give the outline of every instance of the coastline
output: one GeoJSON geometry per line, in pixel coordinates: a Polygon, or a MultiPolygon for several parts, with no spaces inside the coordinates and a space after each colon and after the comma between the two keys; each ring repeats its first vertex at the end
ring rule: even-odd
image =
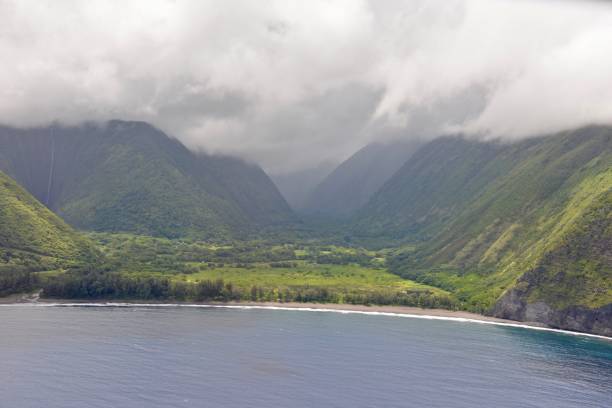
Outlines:
{"type": "Polygon", "coordinates": [[[175,301],[171,303],[160,301],[133,301],[110,300],[100,301],[38,298],[38,294],[18,294],[0,298],[0,306],[20,305],[70,307],[86,306],[91,307],[167,307],[210,308],[248,309],[333,312],[347,314],[354,314],[388,316],[464,322],[530,329],[601,339],[612,342],[612,337],[588,333],[558,329],[536,322],[524,322],[499,318],[463,311],[456,311],[444,309],[426,309],[418,307],[383,305],[336,304],[332,303],[264,302],[195,302],[175,301]]]}
{"type": "MultiPolygon", "coordinates": [[[[272,308],[327,310],[362,312],[390,313],[395,314],[443,317],[505,323],[523,323],[516,321],[492,317],[464,311],[455,311],[444,309],[430,309],[415,307],[387,305],[370,305],[327,303],[275,302],[239,302],[233,301],[229,302],[207,301],[173,301],[169,302],[157,300],[123,300],[119,299],[107,300],[73,299],[60,299],[40,298],[32,294],[15,294],[0,298],[0,304],[26,304],[31,303],[64,305],[93,304],[130,305],[168,305],[187,306],[191,305],[202,306],[224,306],[272,308]]],[[[546,327],[539,323],[530,323],[530,325],[546,327]]]]}

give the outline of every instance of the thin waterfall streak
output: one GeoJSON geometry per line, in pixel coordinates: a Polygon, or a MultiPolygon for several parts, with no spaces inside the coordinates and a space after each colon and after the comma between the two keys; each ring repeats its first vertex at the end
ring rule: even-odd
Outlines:
{"type": "Polygon", "coordinates": [[[49,206],[51,190],[54,172],[55,150],[55,143],[53,127],[52,127],[50,131],[51,131],[51,141],[52,145],[51,152],[51,162],[49,172],[48,184],[47,189],[47,194],[45,204],[47,207],[49,206]]]}

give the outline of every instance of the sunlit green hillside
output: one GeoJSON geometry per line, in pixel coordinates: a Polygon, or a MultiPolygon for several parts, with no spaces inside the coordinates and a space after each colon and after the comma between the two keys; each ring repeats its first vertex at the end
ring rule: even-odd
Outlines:
{"type": "Polygon", "coordinates": [[[30,272],[50,269],[65,268],[77,265],[84,261],[95,257],[97,253],[91,242],[74,231],[58,217],[41,204],[4,173],[0,172],[0,293],[22,289],[27,289],[32,278],[30,272]]]}

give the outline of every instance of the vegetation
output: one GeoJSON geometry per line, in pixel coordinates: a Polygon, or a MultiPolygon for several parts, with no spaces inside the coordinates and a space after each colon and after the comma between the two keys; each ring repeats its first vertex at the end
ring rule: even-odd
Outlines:
{"type": "Polygon", "coordinates": [[[384,270],[385,253],[330,245],[302,244],[278,244],[262,240],[218,243],[160,238],[127,234],[91,233],[86,237],[77,233],[5,175],[0,173],[0,284],[0,295],[42,288],[44,297],[158,300],[237,300],[396,304],[429,307],[453,307],[452,297],[445,291],[408,281],[384,270]]]}
{"type": "Polygon", "coordinates": [[[14,293],[29,292],[40,286],[40,282],[36,273],[26,270],[11,270],[11,273],[0,273],[0,297],[14,293]]]}
{"type": "Polygon", "coordinates": [[[25,252],[37,254],[40,258],[49,257],[66,259],[75,258],[80,252],[89,249],[85,239],[75,232],[59,218],[38,202],[29,194],[3,173],[0,171],[0,220],[2,227],[0,231],[0,247],[4,249],[3,256],[4,262],[9,262],[14,258],[21,259],[20,255],[25,252]]]}
{"type": "Polygon", "coordinates": [[[22,130],[0,127],[0,170],[8,173],[40,200],[74,227],[86,230],[133,233],[171,238],[190,237],[198,239],[217,240],[260,234],[264,229],[292,224],[295,220],[290,209],[270,179],[260,168],[237,159],[193,153],[176,140],[147,124],[140,122],[112,121],[104,125],[86,125],[78,127],[54,127],[22,130]]]}
{"type": "Polygon", "coordinates": [[[0,171],[0,295],[30,289],[38,281],[32,272],[52,269],[73,267],[85,263],[96,258],[98,254],[91,242],[74,231],[58,217],[41,204],[6,175],[0,171]]]}
{"type": "MultiPolygon", "coordinates": [[[[322,286],[306,284],[298,285],[286,282],[281,278],[282,285],[275,286],[273,282],[265,281],[265,285],[234,285],[232,281],[201,279],[190,281],[179,280],[162,276],[144,276],[106,272],[81,274],[71,273],[58,276],[47,281],[44,286],[44,295],[48,297],[86,299],[115,299],[193,301],[258,301],[281,302],[308,302],[395,305],[426,307],[453,308],[453,302],[449,296],[438,290],[429,291],[422,285],[415,285],[415,288],[407,290],[394,290],[390,288],[374,287],[363,290],[359,285],[359,281],[347,280],[349,284],[357,283],[357,286],[322,286]]],[[[248,281],[250,277],[241,276],[240,281],[248,281]]],[[[309,282],[308,276],[303,281],[309,282]]]]}
{"type": "Polygon", "coordinates": [[[49,297],[159,300],[183,300],[317,302],[406,305],[428,307],[453,307],[452,297],[444,291],[400,278],[384,270],[384,254],[361,249],[332,246],[276,245],[261,241],[241,242],[221,246],[202,242],[181,241],[123,234],[90,234],[103,250],[107,263],[101,266],[76,269],[44,279],[44,295],[49,297]]]}
{"type": "Polygon", "coordinates": [[[531,287],[528,291],[520,291],[522,303],[544,302],[555,310],[578,306],[594,309],[611,303],[612,274],[609,265],[611,242],[609,227],[610,192],[612,188],[612,130],[604,127],[590,127],[576,131],[509,145],[500,145],[455,139],[441,139],[427,146],[422,155],[408,162],[365,209],[355,227],[365,240],[380,240],[380,230],[390,231],[400,248],[389,256],[389,268],[401,276],[448,290],[456,295],[463,308],[479,312],[491,312],[498,301],[519,285],[531,287]]]}
{"type": "MultiPolygon", "coordinates": [[[[299,301],[393,304],[456,308],[518,319],[531,318],[562,327],[604,327],[612,302],[612,128],[594,126],[508,145],[449,137],[425,144],[349,221],[335,218],[304,224],[294,223],[258,169],[227,159],[197,156],[145,124],[114,122],[107,127],[65,130],[52,144],[75,162],[55,167],[50,177],[44,155],[35,161],[44,171],[24,164],[22,152],[33,152],[49,135],[28,134],[0,154],[0,166],[22,176],[29,189],[75,225],[103,232],[80,236],[2,173],[0,180],[0,293],[37,287],[48,297],[131,299],[299,301]],[[81,146],[73,138],[86,130],[96,134],[81,146]],[[71,175],[75,168],[82,169],[82,178],[71,175]]],[[[0,132],[0,146],[11,146],[15,135],[0,132]]]]}

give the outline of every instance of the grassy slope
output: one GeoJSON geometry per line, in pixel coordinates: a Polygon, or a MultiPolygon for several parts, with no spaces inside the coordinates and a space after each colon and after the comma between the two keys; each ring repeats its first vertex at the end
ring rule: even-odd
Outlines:
{"type": "Polygon", "coordinates": [[[252,267],[224,267],[201,271],[194,274],[180,275],[180,279],[188,281],[223,279],[242,287],[249,287],[253,285],[263,286],[284,287],[298,286],[331,287],[336,289],[367,290],[387,290],[392,291],[428,289],[435,290],[438,294],[443,292],[408,280],[404,280],[384,270],[365,267],[357,265],[332,265],[305,263],[301,263],[294,267],[289,268],[277,267],[272,268],[262,264],[252,267]]]}
{"type": "MultiPolygon", "coordinates": [[[[594,199],[588,200],[589,204],[580,211],[576,211],[575,220],[569,221],[561,227],[555,242],[550,244],[545,253],[538,260],[535,268],[531,268],[520,280],[517,286],[526,285],[528,303],[542,301],[556,309],[561,309],[576,305],[591,308],[602,307],[612,302],[612,189],[608,188],[594,199]]],[[[607,175],[609,183],[612,183],[612,170],[607,175]]]]}
{"type": "Polygon", "coordinates": [[[58,217],[41,204],[4,173],[0,172],[0,272],[9,273],[23,269],[32,270],[38,270],[69,266],[87,257],[95,256],[95,252],[91,242],[74,231],[58,217]]]}
{"type": "Polygon", "coordinates": [[[457,215],[459,209],[489,182],[504,170],[490,165],[502,147],[492,144],[486,144],[450,137],[436,140],[424,146],[414,154],[356,215],[353,221],[353,232],[356,237],[371,240],[374,244],[378,239],[389,245],[389,238],[393,244],[398,240],[419,240],[430,235],[457,215]]]}
{"type": "MultiPolygon", "coordinates": [[[[605,225],[605,208],[610,199],[612,158],[612,130],[602,127],[591,127],[546,138],[536,139],[509,146],[486,144],[450,139],[436,142],[401,170],[366,210],[357,226],[362,235],[376,236],[384,229],[392,231],[395,238],[402,238],[407,242],[391,262],[392,269],[401,275],[452,290],[472,310],[489,311],[501,296],[516,285],[524,274],[537,268],[541,284],[528,292],[528,302],[544,300],[556,308],[578,305],[594,308],[611,303],[610,288],[610,268],[605,266],[606,255],[578,251],[562,262],[550,262],[562,248],[571,249],[574,242],[589,242],[596,226],[605,225]],[[398,218],[386,217],[385,213],[397,213],[398,218]],[[368,232],[365,227],[369,224],[374,226],[368,232]]],[[[609,244],[609,238],[601,238],[602,245],[609,244]]]]}

